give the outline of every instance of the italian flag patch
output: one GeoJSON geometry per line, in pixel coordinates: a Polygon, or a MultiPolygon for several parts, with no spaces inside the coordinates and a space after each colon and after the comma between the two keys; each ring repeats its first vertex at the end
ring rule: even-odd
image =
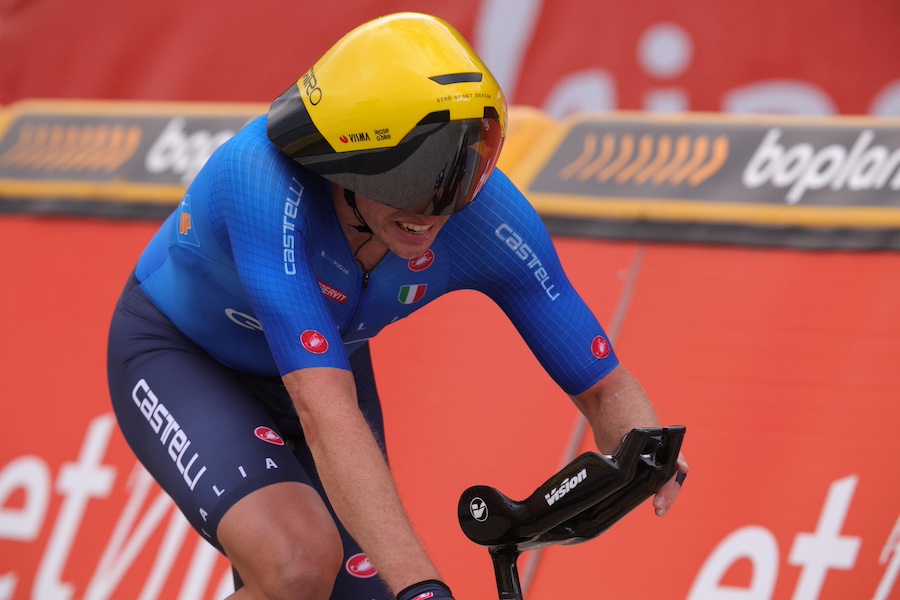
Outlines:
{"type": "Polygon", "coordinates": [[[407,285],[401,287],[398,296],[398,301],[404,304],[412,304],[422,299],[425,294],[427,286],[425,283],[420,285],[407,285]]]}

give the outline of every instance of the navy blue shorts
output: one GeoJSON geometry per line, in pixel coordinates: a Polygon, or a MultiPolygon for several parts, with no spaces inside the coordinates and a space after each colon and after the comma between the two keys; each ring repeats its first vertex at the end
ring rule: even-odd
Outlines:
{"type": "MultiPolygon", "coordinates": [[[[305,443],[296,412],[280,378],[244,374],[220,364],[184,335],[151,303],[132,276],[117,304],[111,324],[108,349],[108,378],[112,402],[121,431],[139,460],[160,485],[170,495],[196,531],[222,552],[216,533],[219,520],[234,503],[254,491],[271,484],[288,481],[304,483],[315,488],[331,510],[309,450],[305,443]]],[[[335,517],[344,544],[345,564],[337,579],[333,598],[392,598],[353,539],[335,517]]],[[[350,360],[361,408],[384,452],[384,425],[367,343],[352,354],[350,360]]]]}

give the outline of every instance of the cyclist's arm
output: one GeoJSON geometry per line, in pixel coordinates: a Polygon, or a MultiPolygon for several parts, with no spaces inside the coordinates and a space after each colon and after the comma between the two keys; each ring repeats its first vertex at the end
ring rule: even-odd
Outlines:
{"type": "MultiPolygon", "coordinates": [[[[613,451],[630,430],[639,427],[659,427],[659,420],[649,399],[639,384],[619,362],[600,324],[568,280],[549,235],[540,218],[511,181],[500,170],[496,170],[472,207],[460,213],[459,228],[482,232],[482,235],[459,236],[460,242],[452,247],[460,256],[458,277],[462,282],[458,287],[471,287],[487,294],[505,311],[544,368],[565,392],[571,395],[590,423],[599,449],[607,453],[613,451]]],[[[662,488],[654,503],[659,514],[664,513],[677,496],[679,486],[673,481],[662,488]]],[[[452,236],[457,232],[451,219],[446,231],[452,236]]],[[[681,459],[679,470],[687,473],[687,464],[681,459]]]]}
{"type": "MultiPolygon", "coordinates": [[[[587,390],[574,396],[573,400],[589,422],[593,432],[596,445],[601,452],[613,453],[625,434],[635,428],[660,427],[660,422],[651,402],[640,384],[623,366],[619,365],[612,371],[587,390]]],[[[658,515],[662,516],[671,506],[680,491],[680,485],[673,478],[658,492],[654,501],[654,507],[658,515]]],[[[678,471],[686,474],[689,468],[682,454],[678,457],[678,471]]]]}
{"type": "Polygon", "coordinates": [[[283,379],[297,409],[304,433],[326,492],[338,517],[365,551],[384,580],[394,593],[423,580],[441,579],[425,552],[406,515],[388,467],[369,427],[358,407],[354,380],[350,371],[328,368],[310,368],[289,372],[283,379]]]}

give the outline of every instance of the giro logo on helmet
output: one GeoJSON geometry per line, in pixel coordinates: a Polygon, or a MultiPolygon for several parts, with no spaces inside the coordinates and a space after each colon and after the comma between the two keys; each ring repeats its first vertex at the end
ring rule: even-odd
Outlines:
{"type": "Polygon", "coordinates": [[[328,349],[329,345],[326,338],[320,333],[314,330],[305,330],[300,336],[301,343],[306,350],[314,354],[324,354],[328,349]]]}
{"type": "Polygon", "coordinates": [[[322,90],[318,86],[313,66],[301,79],[305,93],[311,105],[318,105],[323,96],[322,90]]]}

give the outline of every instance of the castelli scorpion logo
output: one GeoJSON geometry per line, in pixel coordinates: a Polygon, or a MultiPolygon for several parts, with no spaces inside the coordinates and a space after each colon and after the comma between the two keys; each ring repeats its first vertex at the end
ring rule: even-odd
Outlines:
{"type": "Polygon", "coordinates": [[[435,259],[435,253],[429,248],[425,253],[418,257],[409,260],[408,265],[409,270],[416,272],[423,271],[431,266],[435,259]]]}
{"type": "Polygon", "coordinates": [[[370,560],[364,553],[359,553],[350,557],[346,562],[345,567],[348,573],[357,578],[370,578],[376,576],[377,572],[370,560]]]}
{"type": "Polygon", "coordinates": [[[326,338],[320,333],[314,330],[306,330],[301,334],[300,339],[301,343],[306,350],[314,354],[322,354],[326,352],[329,346],[326,338]]]}

